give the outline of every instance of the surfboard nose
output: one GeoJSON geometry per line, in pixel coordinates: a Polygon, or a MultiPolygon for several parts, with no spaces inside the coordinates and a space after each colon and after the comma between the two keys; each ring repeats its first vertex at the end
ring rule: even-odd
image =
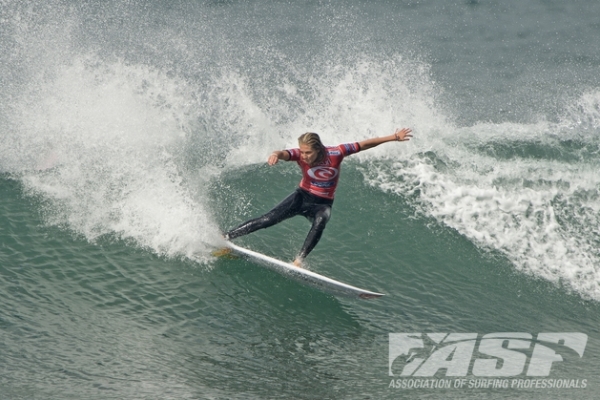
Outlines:
{"type": "Polygon", "coordinates": [[[363,299],[371,299],[378,298],[384,296],[384,294],[376,294],[366,293],[363,293],[359,294],[359,297],[363,299]]]}

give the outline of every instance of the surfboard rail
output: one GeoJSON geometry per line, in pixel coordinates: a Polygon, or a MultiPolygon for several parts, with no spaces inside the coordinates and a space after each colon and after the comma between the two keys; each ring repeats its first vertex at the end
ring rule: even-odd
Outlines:
{"type": "Polygon", "coordinates": [[[302,283],[312,286],[332,294],[353,297],[357,297],[361,299],[372,299],[384,296],[384,294],[371,291],[347,284],[306,269],[298,267],[294,265],[263,254],[237,245],[231,242],[227,241],[227,246],[234,252],[239,255],[246,257],[282,274],[302,283]]]}

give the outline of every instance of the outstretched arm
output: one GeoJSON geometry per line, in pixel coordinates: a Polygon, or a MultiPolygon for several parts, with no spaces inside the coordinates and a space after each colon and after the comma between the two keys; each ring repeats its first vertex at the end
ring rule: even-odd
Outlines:
{"type": "Polygon", "coordinates": [[[399,129],[393,134],[388,136],[369,139],[359,142],[360,147],[361,151],[367,150],[377,146],[383,143],[394,141],[408,141],[412,136],[410,128],[402,128],[404,129],[399,129]]]}
{"type": "Polygon", "coordinates": [[[267,161],[270,166],[271,164],[271,166],[275,164],[280,160],[289,161],[290,157],[290,155],[288,151],[282,150],[284,151],[274,151],[269,157],[267,161]]]}

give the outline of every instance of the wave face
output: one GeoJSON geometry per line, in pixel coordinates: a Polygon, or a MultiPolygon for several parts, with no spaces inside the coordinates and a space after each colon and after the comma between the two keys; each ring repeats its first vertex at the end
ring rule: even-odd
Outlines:
{"type": "MultiPolygon", "coordinates": [[[[129,5],[99,4],[84,10],[60,2],[29,8],[13,3],[7,10],[5,53],[11,55],[1,74],[10,84],[4,92],[2,170],[17,174],[29,193],[41,196],[47,223],[64,226],[92,240],[104,235],[114,235],[166,256],[201,254],[205,261],[219,231],[210,202],[210,182],[227,169],[262,162],[271,149],[295,145],[294,138],[305,130],[321,131],[328,142],[336,143],[389,133],[397,126],[412,126],[417,138],[409,146],[381,148],[360,156],[361,162],[375,163],[364,172],[368,182],[412,200],[415,211],[463,234],[478,246],[506,255],[518,269],[554,282],[561,282],[587,297],[598,298],[598,259],[596,154],[598,150],[599,92],[591,88],[566,102],[554,114],[538,115],[542,108],[514,118],[503,117],[507,104],[496,104],[497,111],[486,116],[501,122],[475,122],[465,127],[459,122],[467,118],[452,113],[463,92],[454,99],[431,79],[435,68],[415,56],[409,43],[385,59],[360,45],[355,53],[343,41],[349,31],[343,30],[331,41],[321,39],[325,49],[302,41],[314,32],[309,29],[283,34],[295,24],[289,17],[269,27],[277,12],[245,25],[261,34],[242,42],[243,29],[228,31],[221,17],[226,9],[235,21],[251,10],[246,6],[220,8],[217,4],[198,5],[191,11],[178,8],[162,9],[158,4],[146,14],[129,5]],[[286,48],[293,39],[295,47],[315,54],[306,60],[286,48]],[[149,16],[164,11],[163,24],[150,24],[149,16]],[[198,17],[193,21],[183,17],[184,10],[198,17]]],[[[320,18],[349,19],[369,36],[378,35],[364,24],[328,5],[320,18]]],[[[482,114],[476,103],[469,112],[482,114]]],[[[445,80],[460,78],[443,73],[445,80]]]]}

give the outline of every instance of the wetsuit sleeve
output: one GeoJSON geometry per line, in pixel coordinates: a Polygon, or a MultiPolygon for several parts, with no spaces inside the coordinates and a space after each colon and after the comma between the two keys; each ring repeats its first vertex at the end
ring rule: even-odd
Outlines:
{"type": "Polygon", "coordinates": [[[344,156],[346,156],[357,153],[361,150],[358,142],[353,142],[355,143],[347,143],[339,145],[338,147],[344,156]]]}

